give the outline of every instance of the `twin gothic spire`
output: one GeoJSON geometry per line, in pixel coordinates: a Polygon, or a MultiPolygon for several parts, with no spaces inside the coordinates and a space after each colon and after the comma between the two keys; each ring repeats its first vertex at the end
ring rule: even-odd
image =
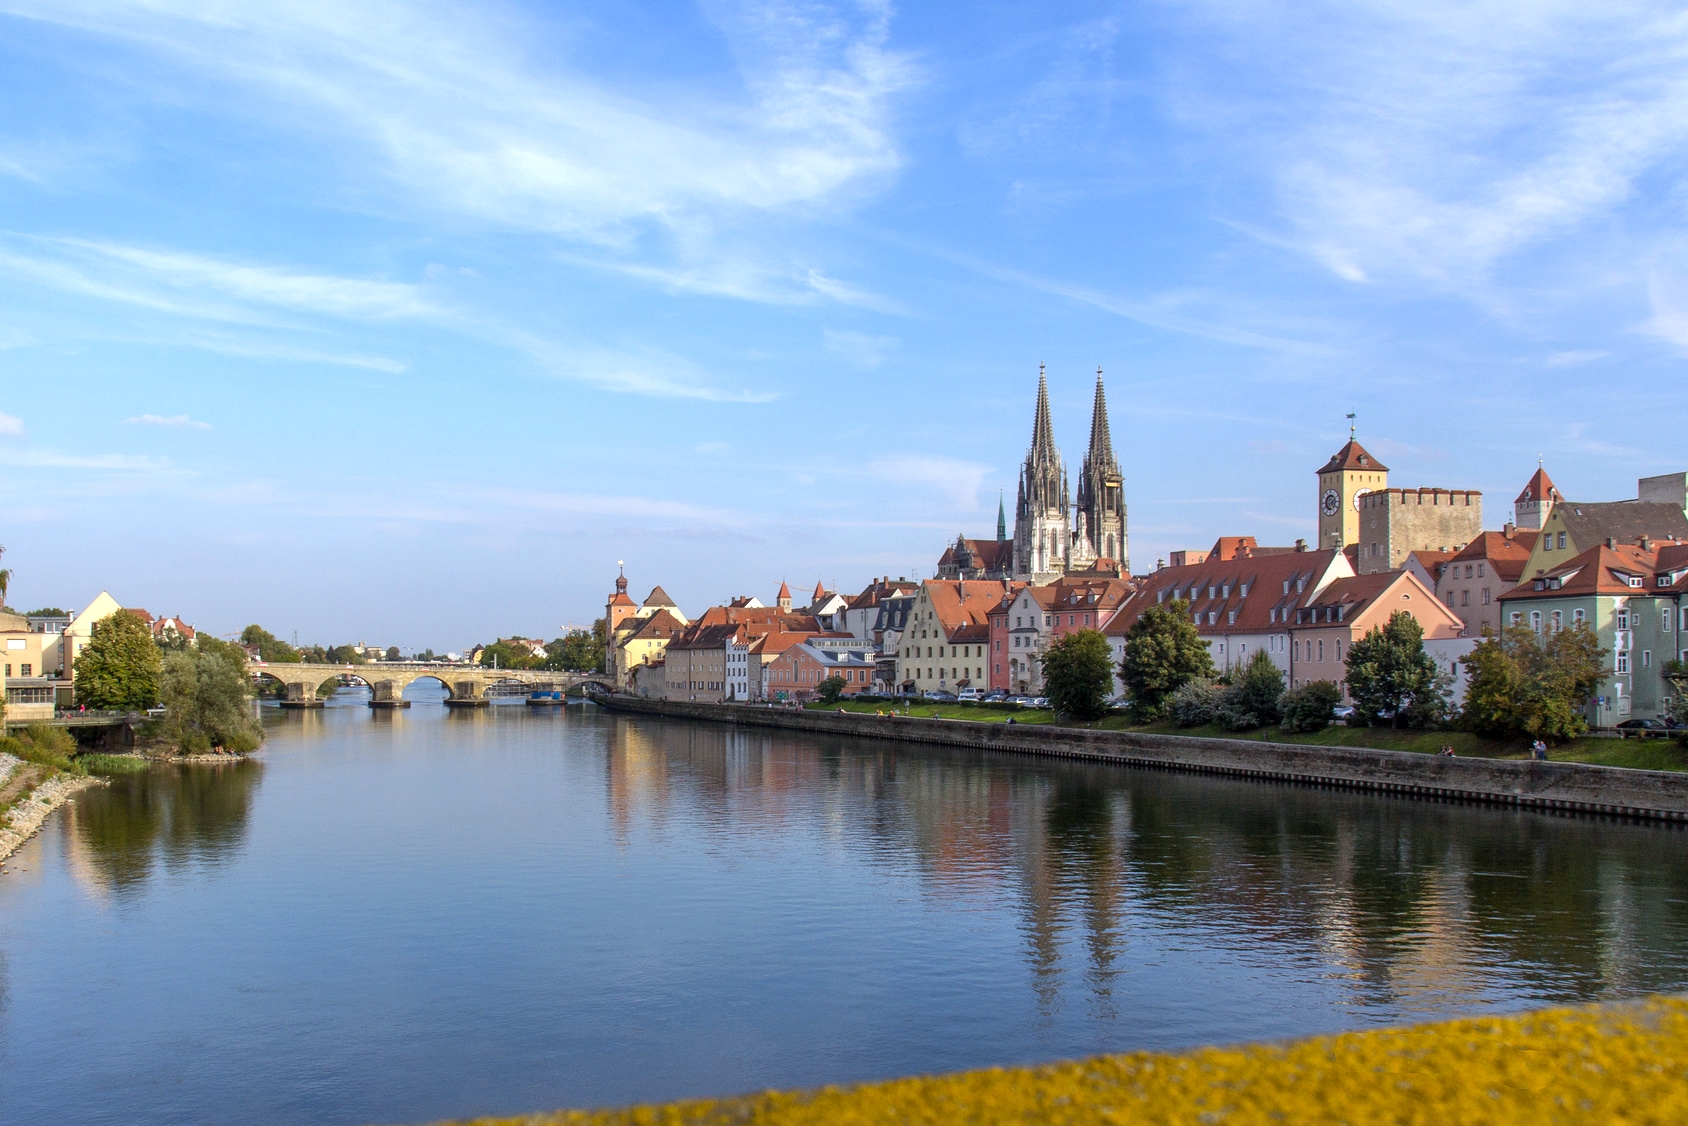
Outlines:
{"type": "Polygon", "coordinates": [[[1069,522],[1070,502],[1067,472],[1055,443],[1045,367],[1040,364],[1032,440],[1020,476],[1016,509],[1015,570],[1021,577],[1052,576],[1075,567],[1087,567],[1099,557],[1125,565],[1126,529],[1121,474],[1111,440],[1101,368],[1097,372],[1089,445],[1079,476],[1076,520],[1069,522]]]}

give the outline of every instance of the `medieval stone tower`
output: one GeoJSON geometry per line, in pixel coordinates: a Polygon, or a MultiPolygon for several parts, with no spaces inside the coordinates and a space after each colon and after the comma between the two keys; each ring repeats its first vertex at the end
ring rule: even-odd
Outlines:
{"type": "Polygon", "coordinates": [[[1081,470],[1077,492],[1077,526],[1074,530],[1074,545],[1071,562],[1075,566],[1089,566],[1099,557],[1119,563],[1121,574],[1129,574],[1126,506],[1124,501],[1122,476],[1112,446],[1101,369],[1098,367],[1089,445],[1081,470]]]}
{"type": "Polygon", "coordinates": [[[1032,442],[1020,474],[1016,510],[1013,571],[1016,578],[1041,584],[1055,580],[1069,568],[1072,544],[1068,523],[1069,491],[1067,475],[1054,440],[1045,372],[1041,364],[1032,442]]]}

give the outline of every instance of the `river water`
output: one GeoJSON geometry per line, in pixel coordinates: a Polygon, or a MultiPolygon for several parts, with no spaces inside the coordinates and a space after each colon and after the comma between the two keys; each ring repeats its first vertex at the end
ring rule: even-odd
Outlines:
{"type": "Polygon", "coordinates": [[[1688,834],[1675,829],[940,749],[613,717],[590,706],[452,713],[427,698],[401,714],[374,712],[346,692],[320,713],[265,713],[271,736],[258,759],[228,766],[158,767],[84,794],[11,859],[0,882],[0,1123],[398,1122],[802,1086],[1138,1049],[1272,1038],[1688,987],[1688,834]]]}

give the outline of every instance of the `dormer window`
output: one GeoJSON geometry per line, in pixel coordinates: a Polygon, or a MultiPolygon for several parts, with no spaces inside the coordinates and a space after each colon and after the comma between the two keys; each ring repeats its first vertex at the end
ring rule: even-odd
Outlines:
{"type": "Polygon", "coordinates": [[[1283,594],[1287,595],[1289,593],[1291,584],[1290,580],[1286,579],[1283,583],[1283,594]]]}
{"type": "Polygon", "coordinates": [[[1642,576],[1628,576],[1628,585],[1632,588],[1640,588],[1644,586],[1644,582],[1642,576]]]}

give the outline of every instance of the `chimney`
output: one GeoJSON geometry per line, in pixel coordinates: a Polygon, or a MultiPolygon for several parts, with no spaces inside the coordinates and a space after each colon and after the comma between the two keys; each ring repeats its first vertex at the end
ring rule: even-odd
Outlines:
{"type": "Polygon", "coordinates": [[[1298,538],[1295,542],[1295,552],[1307,552],[1307,544],[1304,538],[1298,538]]]}
{"type": "Polygon", "coordinates": [[[1608,537],[1606,541],[1606,545],[1608,549],[1615,549],[1616,545],[1615,537],[1608,537]]]}
{"type": "Polygon", "coordinates": [[[1642,535],[1639,539],[1639,547],[1644,552],[1651,551],[1652,547],[1650,539],[1646,535],[1642,535]]]}
{"type": "Polygon", "coordinates": [[[1508,522],[1503,525],[1502,533],[1504,538],[1508,540],[1512,539],[1516,530],[1515,526],[1512,522],[1508,522]]]}

